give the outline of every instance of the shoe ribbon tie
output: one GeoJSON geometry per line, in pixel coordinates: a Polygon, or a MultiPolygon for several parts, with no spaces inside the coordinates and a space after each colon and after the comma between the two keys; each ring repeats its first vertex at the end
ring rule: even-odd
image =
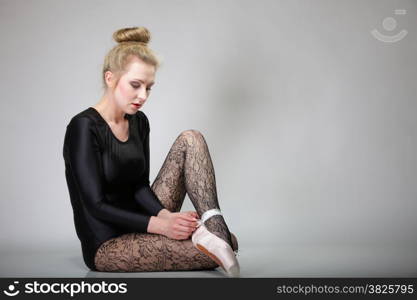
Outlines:
{"type": "Polygon", "coordinates": [[[201,226],[206,220],[215,215],[222,215],[222,211],[221,213],[220,209],[210,209],[203,213],[200,220],[197,221],[197,227],[201,226]]]}

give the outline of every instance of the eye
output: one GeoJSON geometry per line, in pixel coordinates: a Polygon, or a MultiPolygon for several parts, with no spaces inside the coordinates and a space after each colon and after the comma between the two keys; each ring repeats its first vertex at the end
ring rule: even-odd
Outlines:
{"type": "MultiPolygon", "coordinates": [[[[135,88],[135,89],[140,87],[142,85],[138,84],[140,85],[135,84],[131,84],[132,87],[135,88]]],[[[147,88],[147,91],[151,91],[152,89],[151,88],[147,88]]]]}

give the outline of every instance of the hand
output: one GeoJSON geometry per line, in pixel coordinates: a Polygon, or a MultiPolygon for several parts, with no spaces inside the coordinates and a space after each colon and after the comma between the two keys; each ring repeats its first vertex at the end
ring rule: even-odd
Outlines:
{"type": "MultiPolygon", "coordinates": [[[[165,209],[160,210],[157,216],[163,219],[167,219],[171,217],[172,212],[164,208],[165,209]]],[[[192,217],[199,219],[200,219],[198,213],[195,211],[186,211],[184,212],[178,212],[181,214],[187,214],[192,217]]]]}
{"type": "Polygon", "coordinates": [[[193,217],[199,220],[200,218],[197,212],[195,211],[188,211],[184,212],[184,213],[188,214],[193,217]]]}
{"type": "Polygon", "coordinates": [[[162,210],[157,216],[164,221],[163,224],[162,234],[170,238],[180,240],[184,239],[188,239],[195,230],[196,230],[197,226],[198,214],[192,211],[182,212],[170,212],[167,210],[162,210]]]}

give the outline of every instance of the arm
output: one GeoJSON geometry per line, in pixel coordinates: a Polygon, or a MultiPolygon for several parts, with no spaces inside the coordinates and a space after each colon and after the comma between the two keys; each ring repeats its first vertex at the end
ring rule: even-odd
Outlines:
{"type": "Polygon", "coordinates": [[[129,230],[140,232],[148,232],[148,227],[150,220],[150,216],[136,212],[132,212],[107,203],[103,191],[103,175],[100,157],[100,151],[96,135],[94,122],[90,119],[81,117],[72,120],[67,127],[66,138],[66,144],[68,156],[68,162],[73,173],[75,183],[83,205],[93,216],[101,220],[112,223],[129,230]]]}
{"type": "Polygon", "coordinates": [[[143,119],[138,120],[143,122],[140,125],[142,132],[141,136],[145,158],[145,169],[144,174],[142,180],[142,184],[138,186],[134,194],[134,199],[139,206],[147,212],[153,216],[159,216],[160,211],[162,214],[167,211],[162,204],[150,187],[149,175],[150,173],[150,154],[149,137],[150,129],[149,122],[145,114],[142,112],[143,119]]]}

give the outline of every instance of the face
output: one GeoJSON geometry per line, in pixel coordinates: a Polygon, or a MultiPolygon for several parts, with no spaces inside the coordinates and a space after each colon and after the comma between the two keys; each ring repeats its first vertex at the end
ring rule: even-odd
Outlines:
{"type": "MultiPolygon", "coordinates": [[[[143,106],[150,94],[151,88],[154,84],[155,72],[155,67],[149,64],[144,63],[144,62],[136,57],[134,57],[128,66],[128,71],[122,75],[113,92],[113,97],[116,105],[124,112],[130,114],[134,114],[143,106]]],[[[109,83],[114,84],[115,79],[109,71],[109,83]]]]}

